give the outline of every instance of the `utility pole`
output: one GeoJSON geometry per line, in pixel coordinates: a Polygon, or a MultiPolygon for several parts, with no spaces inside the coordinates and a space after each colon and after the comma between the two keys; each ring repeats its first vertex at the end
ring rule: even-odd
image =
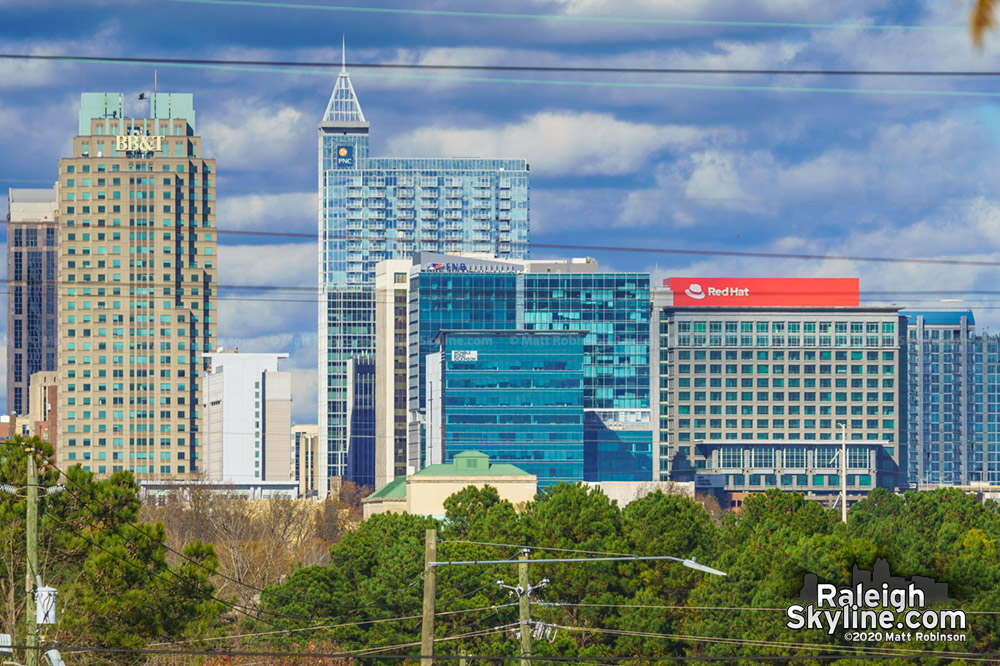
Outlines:
{"type": "Polygon", "coordinates": [[[421,666],[432,666],[433,662],[434,627],[436,586],[435,574],[436,549],[437,537],[435,528],[428,528],[425,533],[425,560],[422,628],[421,643],[421,666]]]}
{"type": "Polygon", "coordinates": [[[519,576],[519,612],[520,630],[521,658],[520,662],[521,666],[530,666],[531,648],[530,613],[530,602],[529,591],[530,587],[528,565],[529,549],[522,549],[519,556],[518,572],[519,576]]]}
{"type": "Polygon", "coordinates": [[[35,608],[34,589],[38,569],[37,560],[38,534],[38,481],[35,470],[34,461],[34,450],[27,450],[27,509],[26,544],[27,562],[25,587],[27,595],[26,602],[26,666],[37,666],[38,662],[37,639],[37,629],[35,608]]]}

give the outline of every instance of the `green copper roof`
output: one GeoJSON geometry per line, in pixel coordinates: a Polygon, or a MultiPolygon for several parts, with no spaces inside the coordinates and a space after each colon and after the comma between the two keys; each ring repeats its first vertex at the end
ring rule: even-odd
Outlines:
{"type": "Polygon", "coordinates": [[[452,463],[431,465],[417,472],[415,476],[500,476],[521,475],[528,476],[528,473],[520,468],[510,464],[490,464],[488,454],[476,451],[467,451],[455,455],[452,463]]]}
{"type": "Polygon", "coordinates": [[[399,477],[390,482],[374,493],[373,492],[368,498],[405,498],[406,494],[405,481],[406,477],[399,477]]]}

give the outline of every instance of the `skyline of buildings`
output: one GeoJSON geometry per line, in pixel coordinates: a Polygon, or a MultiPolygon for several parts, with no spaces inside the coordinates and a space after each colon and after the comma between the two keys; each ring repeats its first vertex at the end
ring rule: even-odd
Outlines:
{"type": "Polygon", "coordinates": [[[318,129],[319,205],[319,288],[322,302],[318,314],[319,374],[318,390],[319,430],[331,477],[345,477],[351,456],[347,362],[352,358],[375,354],[375,264],[381,260],[406,258],[419,251],[454,252],[484,252],[503,257],[528,257],[528,166],[525,160],[469,158],[410,158],[374,157],[369,154],[369,123],[365,117],[346,69],[342,67],[318,129]]]}
{"type": "MultiPolygon", "coordinates": [[[[901,474],[920,484],[1000,483],[1000,444],[997,431],[998,338],[977,335],[970,313],[905,313],[899,308],[861,308],[843,301],[841,292],[784,293],[777,302],[709,307],[709,302],[674,303],[680,292],[697,301],[712,293],[689,280],[673,292],[650,289],[648,273],[601,273],[591,260],[528,260],[528,169],[523,160],[374,158],[368,156],[368,126],[346,71],[341,70],[320,129],[321,303],[321,372],[329,390],[321,394],[316,443],[296,445],[306,434],[286,428],[254,439],[255,478],[269,467],[321,496],[342,480],[376,487],[428,465],[448,462],[457,451],[490,447],[461,443],[448,423],[447,358],[437,351],[439,335],[453,329],[536,332],[583,331],[583,479],[592,481],[695,480],[700,474],[734,493],[774,486],[822,495],[835,483],[833,446],[841,421],[848,429],[851,487],[902,486],[901,474]],[[428,385],[427,358],[436,353],[437,394],[428,385]]],[[[103,474],[127,468],[149,482],[224,477],[208,469],[205,424],[212,420],[205,359],[211,358],[216,329],[215,162],[202,156],[191,94],[153,93],[148,117],[127,117],[121,93],[83,93],[72,157],[60,159],[58,184],[50,190],[10,189],[8,246],[12,306],[8,311],[8,402],[28,412],[26,379],[56,361],[57,404],[41,411],[59,415],[49,433],[60,443],[57,460],[103,474]],[[46,351],[49,309],[59,313],[56,350],[46,351]]]]}

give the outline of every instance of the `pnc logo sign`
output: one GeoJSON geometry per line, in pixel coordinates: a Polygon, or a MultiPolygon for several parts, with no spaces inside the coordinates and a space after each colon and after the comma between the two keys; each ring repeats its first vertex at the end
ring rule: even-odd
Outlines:
{"type": "Polygon", "coordinates": [[[721,306],[780,307],[858,307],[860,302],[858,278],[671,278],[664,281],[673,293],[674,306],[721,306]]]}
{"type": "Polygon", "coordinates": [[[119,151],[141,151],[148,152],[152,151],[159,152],[163,144],[164,136],[160,135],[147,136],[139,135],[116,135],[116,149],[119,151]]]}
{"type": "Polygon", "coordinates": [[[354,148],[351,146],[338,146],[335,150],[335,163],[337,167],[354,167],[354,148]]]}

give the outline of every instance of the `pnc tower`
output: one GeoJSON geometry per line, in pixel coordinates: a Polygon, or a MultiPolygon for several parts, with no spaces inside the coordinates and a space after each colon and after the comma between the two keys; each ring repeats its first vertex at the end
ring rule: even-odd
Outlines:
{"type": "Polygon", "coordinates": [[[203,157],[191,94],[158,92],[149,95],[150,110],[146,117],[127,117],[122,93],[83,93],[72,155],[59,161],[58,318],[58,465],[80,464],[98,476],[129,469],[141,480],[191,480],[200,473],[199,448],[200,386],[204,372],[203,352],[213,350],[216,332],[215,160],[203,157]]]}
{"type": "MultiPolygon", "coordinates": [[[[446,253],[473,252],[514,259],[528,258],[529,206],[529,167],[524,159],[458,158],[382,158],[369,155],[369,127],[346,69],[342,68],[318,129],[319,169],[319,285],[322,296],[319,314],[319,428],[321,459],[325,459],[327,477],[344,477],[348,467],[351,429],[349,402],[348,360],[373,355],[375,343],[375,264],[381,260],[410,258],[417,250],[446,253]]],[[[319,490],[325,496],[329,485],[319,490]]]]}

